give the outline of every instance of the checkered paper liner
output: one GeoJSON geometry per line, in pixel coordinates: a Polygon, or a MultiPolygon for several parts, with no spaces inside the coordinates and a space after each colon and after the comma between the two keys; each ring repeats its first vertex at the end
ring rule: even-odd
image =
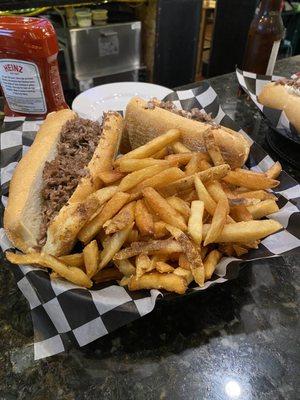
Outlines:
{"type": "Polygon", "coordinates": [[[283,77],[272,75],[261,75],[249,72],[243,71],[237,68],[236,73],[239,83],[255,104],[264,115],[269,123],[270,127],[288,139],[300,144],[300,137],[297,133],[295,128],[289,121],[284,111],[283,111],[265,106],[258,101],[258,97],[262,89],[267,83],[278,80],[283,78],[283,77]]]}
{"type": "MultiPolygon", "coordinates": [[[[156,290],[130,292],[114,283],[108,283],[95,286],[90,290],[76,286],[64,280],[50,280],[48,270],[26,265],[14,266],[7,264],[15,274],[18,287],[26,298],[31,310],[34,332],[34,353],[36,360],[62,352],[73,346],[83,346],[111,332],[116,329],[149,313],[153,310],[158,299],[167,299],[178,296],[156,290]]],[[[283,171],[280,176],[280,185],[274,191],[278,197],[280,211],[271,216],[282,224],[284,229],[264,239],[258,249],[253,250],[241,258],[225,257],[220,261],[212,278],[206,282],[203,288],[195,287],[188,289],[187,294],[208,289],[211,285],[223,283],[237,276],[242,265],[251,260],[278,256],[299,249],[300,241],[300,194],[299,185],[283,171]]],[[[251,141],[251,150],[247,166],[254,171],[265,171],[273,164],[273,160],[237,126],[224,112],[219,104],[217,95],[208,83],[204,82],[195,89],[170,93],[165,100],[173,100],[177,107],[188,110],[197,107],[212,115],[216,122],[238,131],[251,141]]],[[[18,162],[32,143],[41,121],[31,121],[24,118],[6,118],[1,135],[1,169],[2,211],[7,203],[9,181],[18,162]]],[[[0,231],[0,245],[3,252],[13,247],[1,226],[0,231]]]]}

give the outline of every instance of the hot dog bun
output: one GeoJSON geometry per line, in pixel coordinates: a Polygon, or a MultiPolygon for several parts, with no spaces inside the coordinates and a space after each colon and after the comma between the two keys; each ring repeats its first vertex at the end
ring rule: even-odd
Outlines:
{"type": "Polygon", "coordinates": [[[282,110],[284,111],[288,119],[291,123],[295,127],[298,134],[300,134],[300,88],[292,88],[293,80],[283,80],[282,83],[272,82],[265,85],[262,90],[258,97],[259,102],[264,105],[271,108],[282,110]],[[285,81],[292,84],[284,84],[285,81]]]}
{"type": "MultiPolygon", "coordinates": [[[[8,204],[4,214],[4,227],[11,242],[19,249],[24,252],[35,252],[39,246],[39,239],[42,220],[42,203],[41,192],[43,184],[43,171],[46,163],[54,159],[56,155],[56,150],[61,131],[66,122],[75,118],[76,114],[70,110],[62,110],[49,114],[41,126],[32,145],[26,154],[18,164],[10,183],[8,204]]],[[[65,254],[71,250],[75,242],[77,233],[86,221],[87,217],[93,213],[97,207],[97,203],[94,198],[89,199],[89,195],[102,186],[102,182],[97,177],[98,172],[109,169],[111,157],[114,157],[122,134],[123,126],[123,119],[118,113],[108,113],[104,120],[100,139],[91,159],[85,169],[87,173],[80,180],[75,190],[69,199],[48,226],[46,243],[41,250],[56,256],[65,254]]]]}
{"type": "MultiPolygon", "coordinates": [[[[203,135],[210,125],[206,123],[197,121],[180,116],[159,107],[149,108],[147,102],[137,97],[133,97],[129,102],[126,109],[125,122],[125,130],[130,142],[132,149],[140,146],[157,136],[164,133],[169,129],[176,128],[180,130],[182,134],[182,140],[184,144],[194,151],[206,151],[203,135]]],[[[245,162],[249,153],[250,145],[246,139],[239,133],[222,126],[214,129],[213,130],[216,141],[220,148],[225,161],[233,168],[241,167],[245,162]]]]}

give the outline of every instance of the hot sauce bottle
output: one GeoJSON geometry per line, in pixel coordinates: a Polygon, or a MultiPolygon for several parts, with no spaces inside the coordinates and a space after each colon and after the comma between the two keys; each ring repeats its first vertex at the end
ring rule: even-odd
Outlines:
{"type": "Polygon", "coordinates": [[[5,100],[4,113],[9,116],[45,117],[47,113],[69,107],[65,101],[61,83],[57,61],[58,45],[56,34],[52,25],[47,19],[43,18],[4,16],[0,18],[0,81],[5,100]]]}

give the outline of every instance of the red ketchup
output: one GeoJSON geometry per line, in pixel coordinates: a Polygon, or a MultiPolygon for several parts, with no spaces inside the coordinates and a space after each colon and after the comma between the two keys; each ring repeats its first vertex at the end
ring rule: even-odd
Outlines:
{"type": "Polygon", "coordinates": [[[57,61],[58,45],[56,34],[52,25],[47,19],[43,18],[4,16],[0,18],[0,80],[1,86],[5,99],[5,105],[4,109],[5,115],[12,116],[27,116],[35,118],[45,117],[47,113],[61,109],[68,108],[64,96],[61,83],[57,61]]]}

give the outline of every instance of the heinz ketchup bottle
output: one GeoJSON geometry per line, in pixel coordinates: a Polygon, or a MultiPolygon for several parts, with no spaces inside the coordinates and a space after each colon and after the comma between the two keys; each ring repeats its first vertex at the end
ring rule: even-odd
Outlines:
{"type": "Polygon", "coordinates": [[[60,79],[57,61],[58,45],[56,34],[52,25],[47,19],[43,18],[4,16],[0,18],[0,81],[5,99],[5,105],[4,109],[5,115],[16,116],[44,117],[47,113],[68,107],[65,101],[60,79]]]}

